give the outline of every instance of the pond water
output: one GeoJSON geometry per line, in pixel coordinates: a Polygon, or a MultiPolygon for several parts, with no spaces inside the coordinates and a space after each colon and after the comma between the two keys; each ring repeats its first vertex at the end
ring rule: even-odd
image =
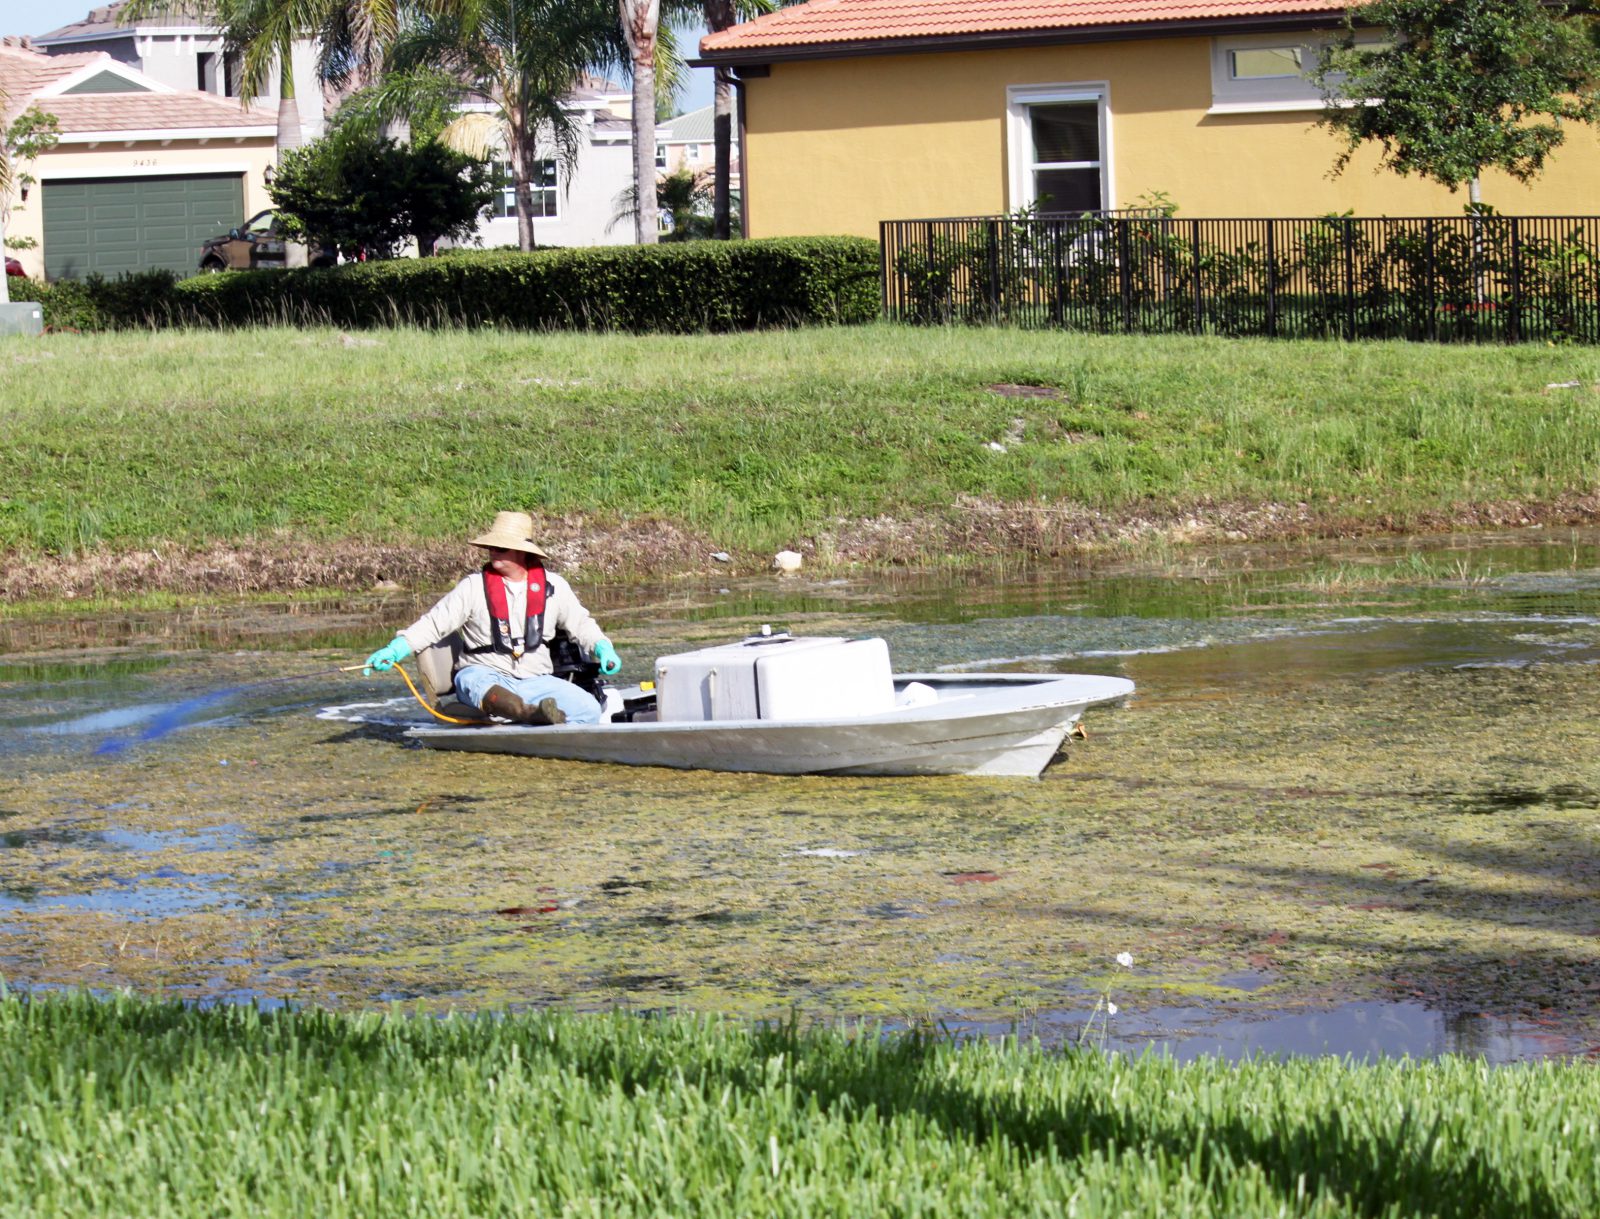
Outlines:
{"type": "Polygon", "coordinates": [[[335,673],[412,618],[428,597],[401,593],[160,613],[0,620],[0,976],[12,987],[127,986],[194,999],[481,1010],[537,1005],[703,1010],[945,1027],[964,1037],[1019,1030],[1045,1040],[1175,1053],[1481,1054],[1498,1061],[1600,1051],[1600,767],[1594,711],[1600,649],[1600,534],[1544,532],[1294,551],[1187,551],[1171,565],[845,579],[688,580],[644,588],[580,587],[623,651],[625,680],[649,676],[654,656],[739,637],[765,622],[810,634],[883,635],[900,670],[1104,672],[1137,682],[1128,706],[1090,712],[1088,731],[1039,781],[782,778],[598,766],[418,750],[391,725],[318,719],[328,706],[382,704],[381,721],[411,717],[399,679],[335,673]]]}

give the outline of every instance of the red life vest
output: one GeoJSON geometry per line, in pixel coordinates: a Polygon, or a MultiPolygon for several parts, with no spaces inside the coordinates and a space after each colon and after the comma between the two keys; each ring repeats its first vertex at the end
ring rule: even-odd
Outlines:
{"type": "Polygon", "coordinates": [[[527,651],[543,645],[543,621],[548,583],[543,566],[536,565],[528,568],[526,590],[526,618],[521,632],[512,631],[504,578],[486,565],[483,569],[484,592],[490,615],[492,643],[486,647],[464,649],[464,654],[503,653],[518,659],[527,651]]]}

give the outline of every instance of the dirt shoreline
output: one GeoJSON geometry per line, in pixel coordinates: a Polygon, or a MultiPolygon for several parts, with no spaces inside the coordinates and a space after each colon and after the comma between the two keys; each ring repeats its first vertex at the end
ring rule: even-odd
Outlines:
{"type": "MultiPolygon", "coordinates": [[[[928,566],[954,555],[1031,562],[1128,546],[1284,542],[1600,523],[1600,493],[1572,494],[1547,502],[1511,501],[1457,505],[1445,510],[1386,512],[1371,504],[1197,503],[1177,506],[1144,505],[1115,513],[1074,505],[1011,505],[979,500],[960,502],[944,514],[909,520],[887,516],[831,522],[827,528],[789,542],[810,570],[928,566]]],[[[337,588],[363,591],[437,584],[457,577],[470,556],[463,543],[427,541],[409,545],[356,539],[314,543],[286,535],[204,545],[173,543],[140,548],[92,550],[68,563],[60,556],[10,552],[0,567],[0,602],[136,596],[142,594],[263,594],[337,588]]],[[[662,520],[598,521],[580,516],[536,517],[540,537],[558,570],[620,580],[718,570],[737,576],[771,570],[772,554],[727,554],[717,541],[662,520]]]]}

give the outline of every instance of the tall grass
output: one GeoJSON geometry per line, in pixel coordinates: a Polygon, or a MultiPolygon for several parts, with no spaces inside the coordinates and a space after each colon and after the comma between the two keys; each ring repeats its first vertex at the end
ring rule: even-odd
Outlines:
{"type": "Polygon", "coordinates": [[[780,1215],[1589,1216],[1600,1210],[1600,1075],[1582,1064],[1493,1068],[1465,1059],[1360,1066],[1322,1059],[1228,1064],[1047,1053],[1011,1042],[956,1045],[942,1039],[749,1027],[705,1019],[526,1015],[472,1019],[189,1008],[125,996],[103,1002],[80,996],[0,1002],[0,1210],[7,1214],[273,1215],[780,1215]]]}
{"type": "Polygon", "coordinates": [[[824,532],[840,518],[948,516],[964,501],[1087,505],[1111,514],[1228,502],[1306,502],[1329,514],[1403,518],[1485,501],[1546,500],[1594,489],[1600,462],[1600,351],[1588,348],[1487,348],[1090,336],[882,326],[685,337],[399,330],[347,335],[327,330],[57,336],[0,343],[0,549],[37,553],[219,539],[455,539],[506,504],[554,515],[582,514],[600,527],[645,517],[665,519],[734,547],[768,547],[824,532]],[[991,385],[1044,386],[1048,397],[1006,396],[991,385]]]}

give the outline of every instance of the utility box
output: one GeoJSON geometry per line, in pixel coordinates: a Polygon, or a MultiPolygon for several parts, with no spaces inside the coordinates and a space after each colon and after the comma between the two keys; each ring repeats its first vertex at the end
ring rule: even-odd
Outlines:
{"type": "Polygon", "coordinates": [[[42,305],[36,302],[10,302],[0,304],[0,336],[13,335],[38,336],[43,334],[44,327],[42,312],[42,305]]]}
{"type": "Polygon", "coordinates": [[[694,722],[748,720],[802,720],[848,718],[880,713],[894,708],[894,688],[887,644],[883,639],[801,638],[786,635],[754,636],[740,643],[658,658],[656,667],[657,717],[660,722],[694,722]]]}

